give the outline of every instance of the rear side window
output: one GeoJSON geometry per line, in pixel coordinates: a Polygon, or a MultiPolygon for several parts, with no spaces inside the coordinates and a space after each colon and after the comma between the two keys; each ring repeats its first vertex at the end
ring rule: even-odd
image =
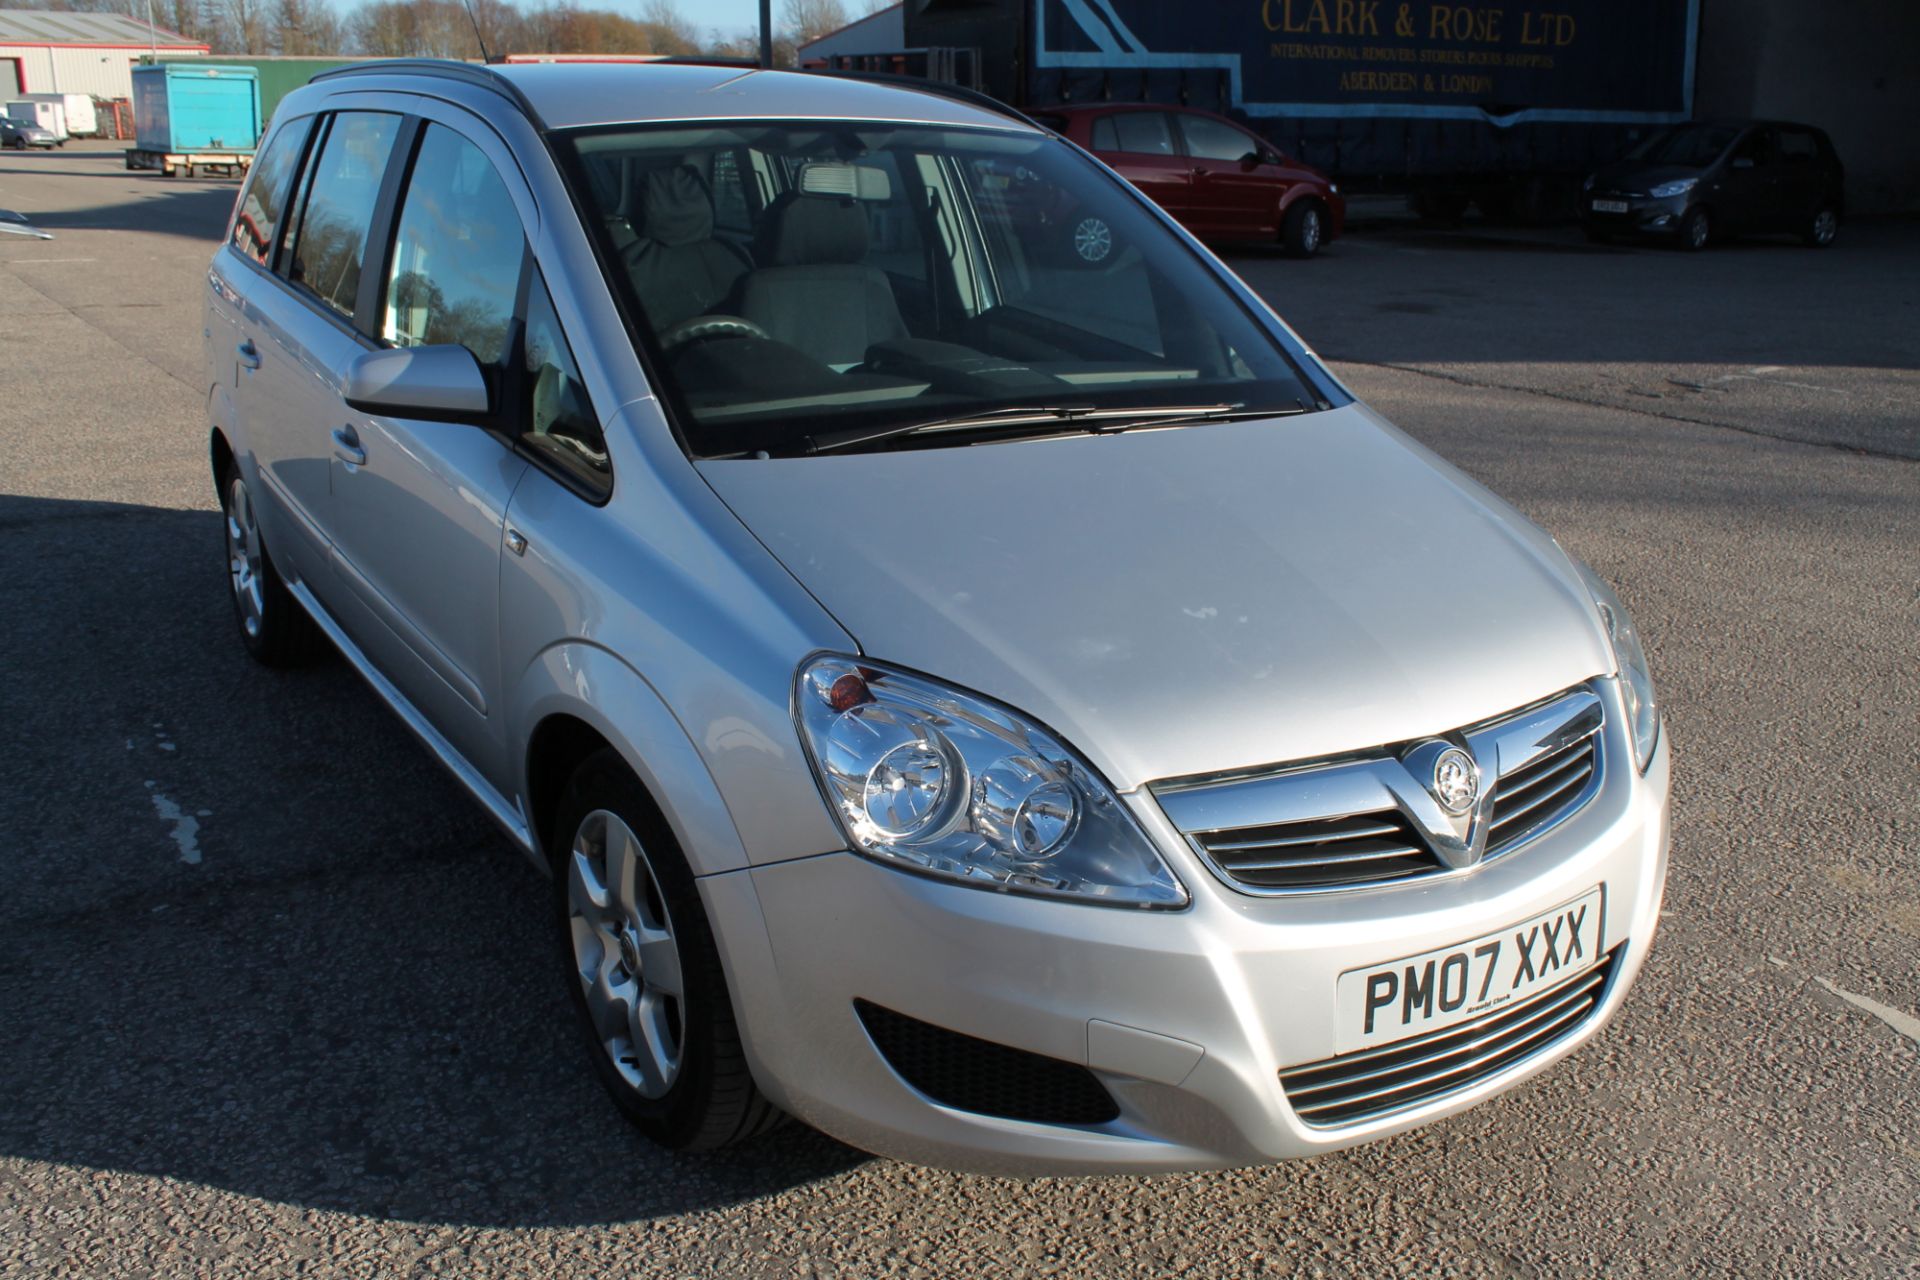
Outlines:
{"type": "Polygon", "coordinates": [[[282,126],[252,166],[248,184],[233,226],[232,243],[241,253],[264,266],[269,263],[276,233],[290,197],[292,182],[312,121],[312,117],[303,117],[282,126]]]}
{"type": "Polygon", "coordinates": [[[500,368],[506,361],[524,248],[524,232],[513,201],[490,161],[472,143],[440,125],[429,125],[424,132],[398,219],[391,269],[384,292],[380,336],[394,345],[458,344],[466,346],[482,364],[500,368]]]}
{"type": "Polygon", "coordinates": [[[1112,116],[1098,117],[1093,121],[1091,131],[1091,148],[1096,151],[1116,151],[1120,149],[1117,133],[1112,116]]]}
{"type": "Polygon", "coordinates": [[[1814,163],[1819,157],[1819,149],[1814,135],[1810,130],[1794,129],[1784,129],[1779,132],[1779,154],[1782,162],[1803,164],[1814,163]]]}
{"type": "Polygon", "coordinates": [[[717,227],[750,236],[753,228],[753,214],[747,193],[738,151],[718,151],[712,156],[709,183],[714,210],[714,222],[717,227]]]}
{"type": "Polygon", "coordinates": [[[365,249],[374,212],[401,118],[385,113],[347,112],[335,116],[309,170],[308,193],[287,276],[344,318],[354,316],[365,249]]]}
{"type": "Polygon", "coordinates": [[[1196,158],[1236,162],[1258,151],[1254,141],[1238,130],[1221,122],[1202,116],[1187,115],[1181,117],[1181,126],[1189,154],[1196,158]]]}

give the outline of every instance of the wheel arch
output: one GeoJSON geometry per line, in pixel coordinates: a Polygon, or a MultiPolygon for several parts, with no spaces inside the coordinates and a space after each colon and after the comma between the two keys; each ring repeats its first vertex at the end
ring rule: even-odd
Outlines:
{"type": "Polygon", "coordinates": [[[567,781],[578,764],[597,751],[610,748],[626,763],[663,817],[696,878],[741,869],[749,864],[746,849],[721,793],[695,743],[658,693],[635,669],[604,648],[578,641],[553,646],[540,654],[523,675],[511,701],[510,727],[518,756],[514,764],[533,853],[542,866],[552,866],[551,829],[567,781]]]}

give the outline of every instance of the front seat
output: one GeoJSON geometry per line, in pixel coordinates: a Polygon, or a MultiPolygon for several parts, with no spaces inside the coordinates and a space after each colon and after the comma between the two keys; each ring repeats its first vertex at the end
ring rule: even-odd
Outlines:
{"type": "Polygon", "coordinates": [[[637,240],[621,251],[634,291],[657,334],[689,318],[717,310],[749,269],[740,253],[712,236],[713,210],[706,188],[694,168],[684,165],[649,172],[644,179],[637,240]]]}
{"type": "Polygon", "coordinates": [[[854,198],[791,190],[769,206],[755,250],[762,265],[746,279],[739,313],[778,340],[792,345],[828,365],[846,367],[864,362],[870,345],[908,336],[885,273],[865,263],[868,241],[867,213],[854,198]]]}

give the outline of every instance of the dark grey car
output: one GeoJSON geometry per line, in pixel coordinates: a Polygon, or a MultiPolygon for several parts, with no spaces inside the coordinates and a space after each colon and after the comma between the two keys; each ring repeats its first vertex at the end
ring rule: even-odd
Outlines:
{"type": "Polygon", "coordinates": [[[1588,177],[1581,205],[1587,237],[1599,242],[1627,236],[1659,237],[1696,251],[1717,239],[1746,234],[1796,234],[1812,247],[1825,247],[1834,241],[1844,209],[1844,171],[1829,137],[1818,128],[1784,121],[1685,123],[1650,138],[1625,159],[1588,177]]]}

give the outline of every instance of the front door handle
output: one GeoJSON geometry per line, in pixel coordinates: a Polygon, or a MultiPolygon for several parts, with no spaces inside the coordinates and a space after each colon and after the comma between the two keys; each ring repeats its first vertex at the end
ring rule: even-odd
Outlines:
{"type": "Polygon", "coordinates": [[[335,456],[348,464],[357,466],[366,464],[367,455],[354,427],[350,424],[333,431],[332,436],[335,456]]]}
{"type": "Polygon", "coordinates": [[[258,370],[261,366],[261,358],[257,348],[250,339],[241,342],[237,348],[237,354],[240,366],[250,370],[258,370]]]}

